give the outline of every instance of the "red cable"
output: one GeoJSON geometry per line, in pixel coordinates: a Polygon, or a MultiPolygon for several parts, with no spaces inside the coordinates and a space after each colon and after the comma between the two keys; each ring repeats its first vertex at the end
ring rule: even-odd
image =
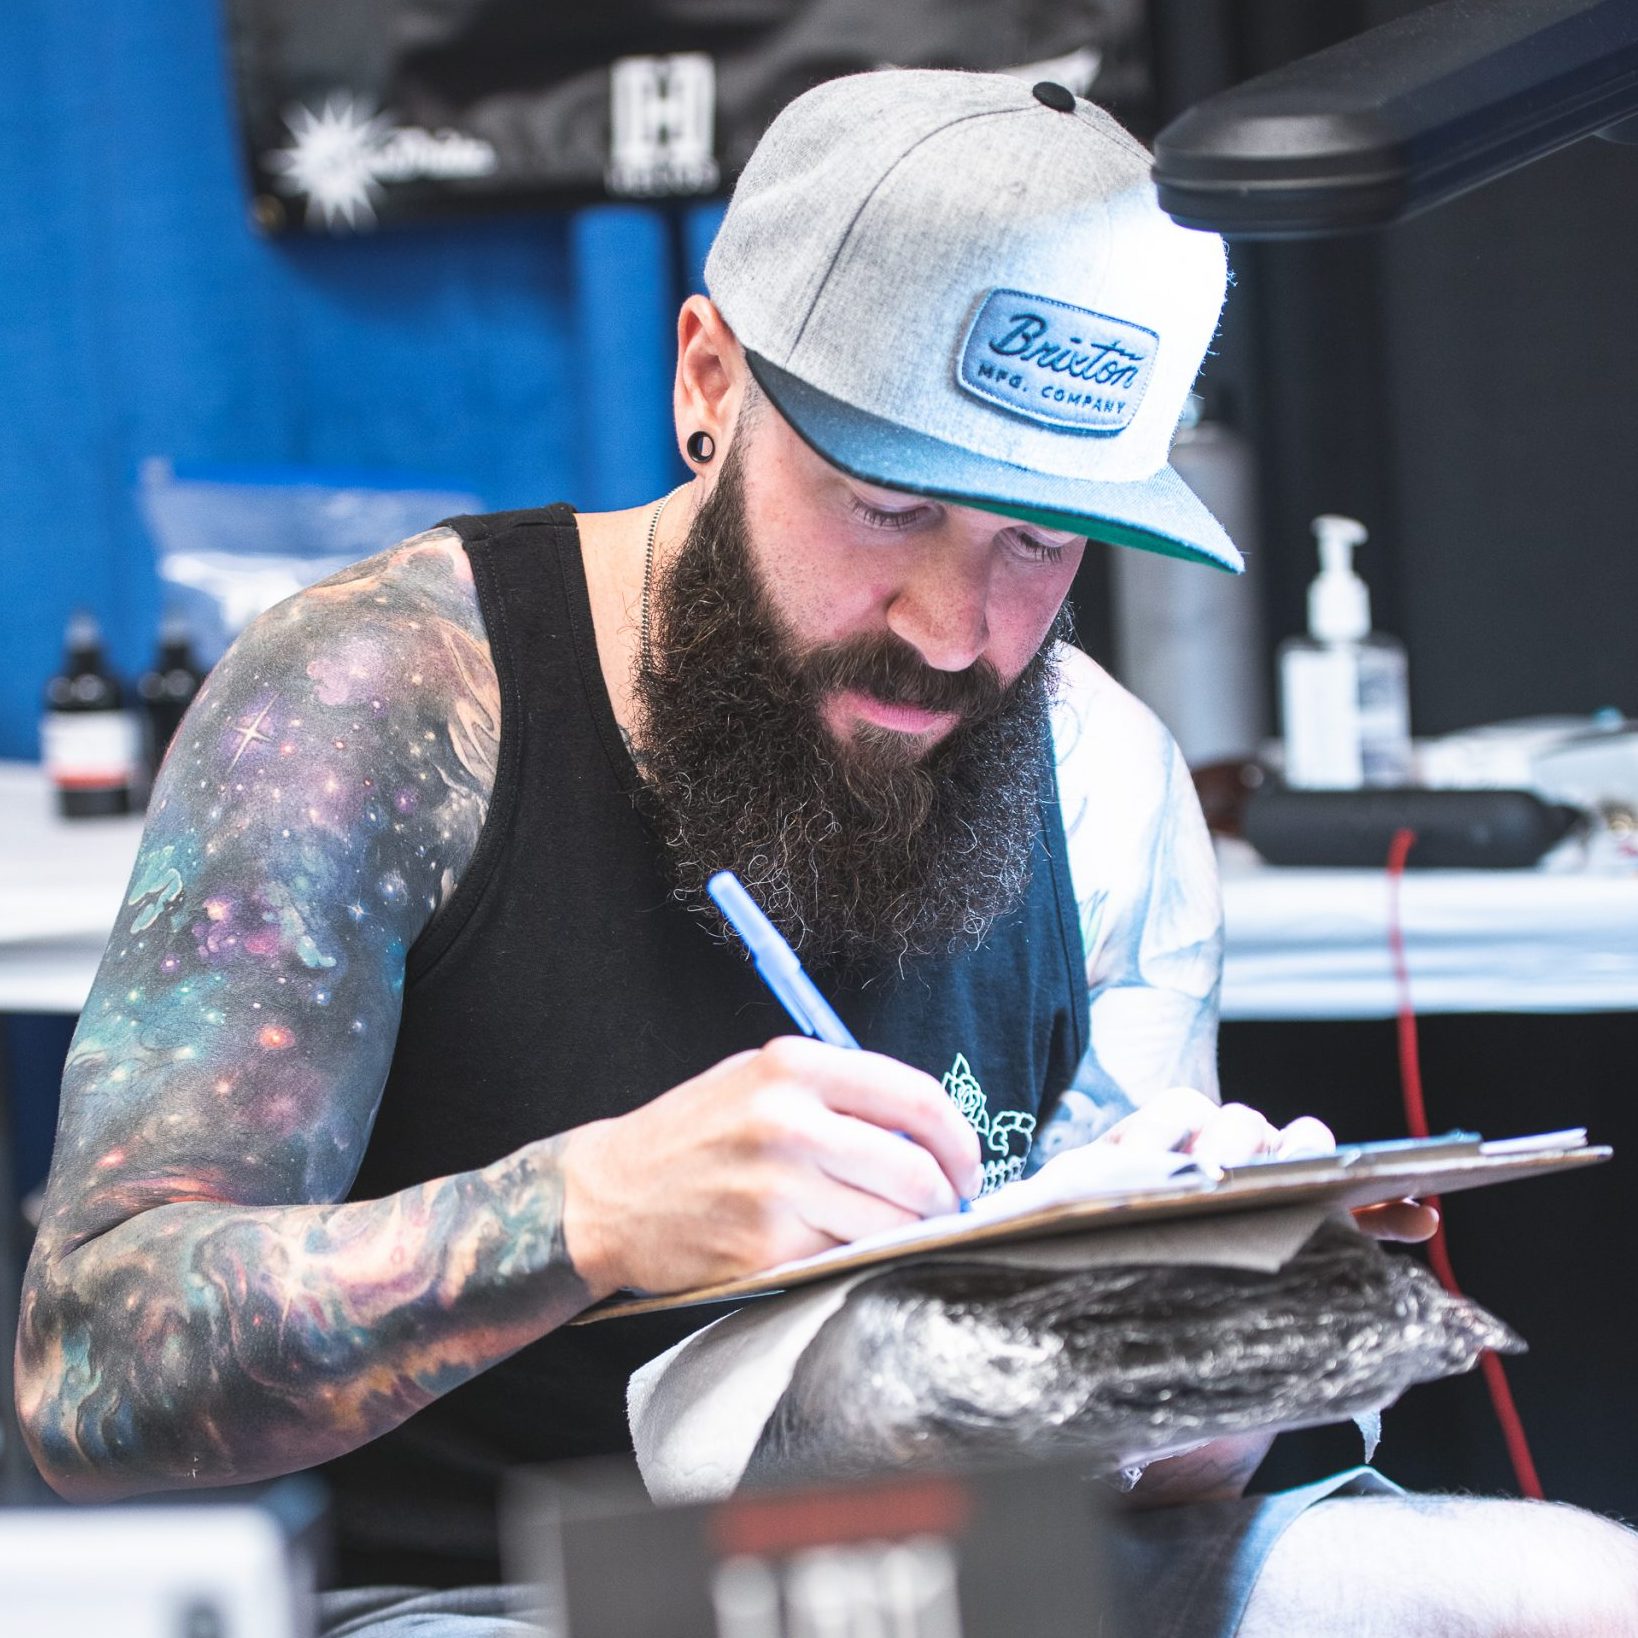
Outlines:
{"type": "MultiPolygon", "coordinates": [[[[1412,1137],[1427,1138],[1429,1133],[1420,1062],[1416,1013],[1413,1008],[1399,893],[1408,856],[1417,838],[1413,830],[1402,827],[1396,831],[1390,846],[1387,867],[1389,895],[1388,938],[1397,995],[1398,1053],[1407,1128],[1412,1137]]],[[[1533,1499],[1546,1499],[1500,1356],[1487,1349],[1480,1357],[1480,1367],[1503,1436],[1520,1494],[1533,1499]]],[[[1441,1204],[1437,1196],[1429,1196],[1426,1202],[1440,1212],[1440,1224],[1428,1245],[1429,1259],[1442,1285],[1452,1296],[1462,1296],[1450,1259],[1441,1204]]]]}

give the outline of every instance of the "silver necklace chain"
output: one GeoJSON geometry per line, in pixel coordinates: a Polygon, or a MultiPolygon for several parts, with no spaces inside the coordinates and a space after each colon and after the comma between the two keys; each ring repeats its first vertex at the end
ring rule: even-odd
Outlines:
{"type": "Polygon", "coordinates": [[[640,607],[640,665],[642,673],[646,675],[652,671],[652,654],[650,630],[650,595],[654,553],[659,522],[668,503],[683,485],[679,485],[663,497],[656,505],[648,526],[640,607]]]}

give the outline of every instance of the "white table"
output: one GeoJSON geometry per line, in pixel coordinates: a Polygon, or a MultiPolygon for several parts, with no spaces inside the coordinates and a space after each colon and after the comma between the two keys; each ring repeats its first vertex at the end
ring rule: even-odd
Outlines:
{"type": "Polygon", "coordinates": [[[78,1012],[87,994],[127,885],[143,824],[141,816],[65,821],[56,814],[53,796],[37,764],[0,762],[0,1012],[78,1012]]]}
{"type": "MultiPolygon", "coordinates": [[[[1557,872],[1409,872],[1403,883],[1403,909],[1416,1006],[1422,1012],[1528,1012],[1638,1010],[1638,873],[1557,872]]],[[[1222,857],[1228,941],[1222,1014],[1232,1020],[1390,1017],[1396,1008],[1387,944],[1388,884],[1380,872],[1270,869],[1243,847],[1225,847],[1222,857]]],[[[61,821],[37,765],[0,762],[0,1012],[77,1012],[86,996],[127,884],[142,825],[141,818],[61,821]]]]}
{"type": "MultiPolygon", "coordinates": [[[[1576,870],[1560,867],[1526,871],[1408,871],[1401,881],[1401,912],[1414,1005],[1419,1013],[1638,1011],[1638,870],[1613,866],[1576,870]]],[[[1385,872],[1270,868],[1242,843],[1220,847],[1227,941],[1222,1016],[1235,1020],[1388,1018],[1398,1009],[1389,948],[1389,885],[1385,872]]]]}

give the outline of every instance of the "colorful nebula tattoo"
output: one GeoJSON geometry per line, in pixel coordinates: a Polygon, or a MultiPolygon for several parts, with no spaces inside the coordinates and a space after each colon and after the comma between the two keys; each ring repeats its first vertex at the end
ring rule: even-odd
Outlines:
{"type": "Polygon", "coordinates": [[[564,1247],[557,1143],[535,1144],[486,1168],[373,1202],[340,1204],[356,1172],[394,1052],[407,949],[449,897],[476,844],[495,778],[500,699],[465,554],[453,534],[436,531],[348,569],[262,616],[217,667],[181,727],[158,781],[126,901],[71,1046],[44,1217],[25,1285],[19,1341],[19,1407],[40,1468],[65,1494],[93,1496],[176,1485],[241,1482],[325,1461],[387,1430],[435,1397],[574,1313],[589,1300],[564,1247]]]}

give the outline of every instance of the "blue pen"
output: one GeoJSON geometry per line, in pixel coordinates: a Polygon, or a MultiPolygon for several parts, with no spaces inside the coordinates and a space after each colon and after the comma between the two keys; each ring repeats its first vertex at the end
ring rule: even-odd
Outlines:
{"type": "Polygon", "coordinates": [[[860,1051],[859,1043],[822,995],[802,967],[795,952],[732,871],[719,871],[708,880],[706,891],[747,946],[760,976],[803,1033],[830,1045],[860,1051]]]}
{"type": "MultiPolygon", "coordinates": [[[[861,1050],[857,1040],[805,972],[795,952],[732,871],[716,872],[706,883],[709,896],[746,945],[761,978],[803,1033],[830,1045],[853,1050],[861,1050]]],[[[970,1202],[962,1197],[960,1210],[969,1210],[970,1202]]]]}

